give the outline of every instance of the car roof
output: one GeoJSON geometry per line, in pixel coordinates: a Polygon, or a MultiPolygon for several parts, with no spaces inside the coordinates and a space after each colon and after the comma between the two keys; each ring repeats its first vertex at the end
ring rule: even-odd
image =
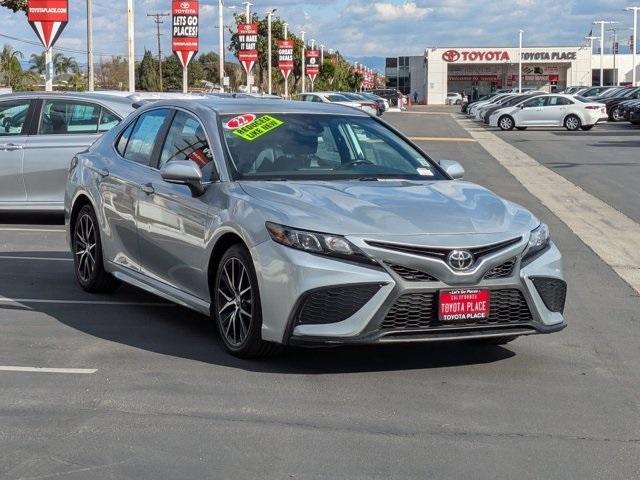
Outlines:
{"type": "Polygon", "coordinates": [[[260,99],[232,99],[210,97],[201,99],[197,102],[182,99],[168,100],[161,100],[145,106],[145,109],[161,107],[177,107],[195,111],[200,111],[204,114],[206,110],[213,111],[218,115],[241,114],[251,113],[256,114],[293,113],[330,114],[369,117],[367,113],[359,109],[334,103],[318,103],[282,100],[260,99]]]}

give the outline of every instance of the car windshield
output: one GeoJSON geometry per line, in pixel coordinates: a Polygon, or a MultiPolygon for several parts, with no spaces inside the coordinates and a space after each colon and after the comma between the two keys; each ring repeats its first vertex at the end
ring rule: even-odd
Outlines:
{"type": "Polygon", "coordinates": [[[573,95],[575,96],[571,97],[578,101],[584,103],[592,103],[593,101],[593,99],[586,98],[579,95],[573,95]]]}
{"type": "Polygon", "coordinates": [[[330,102],[350,102],[351,100],[343,95],[335,94],[331,94],[333,95],[328,95],[327,98],[330,102]]]}
{"type": "Polygon", "coordinates": [[[222,116],[220,120],[224,139],[236,178],[254,180],[324,179],[329,180],[351,179],[374,180],[386,178],[396,178],[422,180],[438,180],[446,178],[426,156],[391,130],[373,118],[362,116],[319,114],[288,114],[273,113],[255,115],[251,114],[222,116]]]}

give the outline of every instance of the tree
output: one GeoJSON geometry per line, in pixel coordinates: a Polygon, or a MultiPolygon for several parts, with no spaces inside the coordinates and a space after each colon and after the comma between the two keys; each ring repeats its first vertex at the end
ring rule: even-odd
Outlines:
{"type": "Polygon", "coordinates": [[[197,59],[197,62],[202,66],[204,78],[202,79],[209,81],[213,83],[218,83],[219,79],[219,55],[213,52],[202,53],[197,59]]]}
{"type": "Polygon", "coordinates": [[[30,57],[31,70],[36,72],[41,75],[45,73],[46,67],[45,53],[44,52],[40,54],[32,54],[30,57]]]}
{"type": "Polygon", "coordinates": [[[0,6],[8,8],[14,11],[14,12],[18,11],[22,11],[26,12],[27,6],[27,0],[1,0],[0,2],[0,6]]]}
{"type": "Polygon", "coordinates": [[[18,80],[22,73],[22,69],[20,61],[23,57],[22,52],[13,49],[12,45],[5,44],[0,54],[0,67],[2,74],[3,83],[8,86],[13,87],[15,82],[18,80]]]}
{"type": "MultiPolygon", "coordinates": [[[[74,74],[79,72],[79,67],[74,57],[67,57],[62,53],[58,52],[53,55],[52,59],[54,67],[54,71],[55,75],[60,75],[68,73],[72,73],[74,74]]],[[[46,70],[46,60],[45,51],[40,54],[32,54],[30,58],[30,62],[32,66],[30,69],[40,74],[44,74],[46,70]]]]}
{"type": "Polygon", "coordinates": [[[101,61],[96,70],[96,77],[102,88],[106,89],[123,90],[127,88],[128,84],[128,62],[123,58],[119,56],[108,58],[101,57],[101,61]]]}
{"type": "Polygon", "coordinates": [[[138,70],[139,76],[138,84],[140,89],[148,91],[159,91],[159,81],[157,69],[157,62],[150,51],[146,50],[138,70]]]}

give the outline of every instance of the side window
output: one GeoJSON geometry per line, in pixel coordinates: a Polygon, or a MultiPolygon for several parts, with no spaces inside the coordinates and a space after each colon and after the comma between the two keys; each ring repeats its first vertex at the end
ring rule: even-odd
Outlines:
{"type": "Polygon", "coordinates": [[[558,105],[564,105],[562,106],[573,105],[574,103],[574,102],[567,98],[563,97],[558,97],[558,105]]]}
{"type": "Polygon", "coordinates": [[[104,108],[101,109],[101,114],[98,128],[98,132],[102,133],[110,130],[114,127],[119,124],[120,120],[117,116],[104,108]]]}
{"type": "Polygon", "coordinates": [[[127,159],[142,164],[149,165],[157,139],[159,133],[169,112],[169,109],[159,109],[147,112],[141,115],[138,118],[127,142],[126,148],[123,156],[127,159]]]}
{"type": "Polygon", "coordinates": [[[528,108],[541,107],[545,105],[545,101],[546,97],[538,97],[531,99],[526,102],[523,104],[524,108],[528,108]]]}
{"type": "Polygon", "coordinates": [[[21,135],[26,120],[30,105],[30,101],[28,100],[20,100],[8,101],[0,103],[0,136],[21,135]]]}
{"type": "Polygon", "coordinates": [[[116,145],[116,149],[120,155],[124,157],[127,145],[130,138],[133,130],[135,126],[136,122],[134,121],[127,127],[118,140],[116,145]]]}
{"type": "Polygon", "coordinates": [[[171,126],[168,132],[161,154],[158,168],[163,168],[168,162],[175,161],[192,160],[202,169],[212,162],[213,156],[203,128],[198,119],[193,116],[179,110],[174,118],[171,126]]]}
{"type": "Polygon", "coordinates": [[[548,106],[562,106],[571,105],[574,103],[568,99],[567,98],[554,96],[555,97],[549,97],[548,100],[548,106]]]}
{"type": "Polygon", "coordinates": [[[99,105],[87,103],[64,100],[45,100],[42,109],[38,133],[42,135],[53,134],[88,134],[97,133],[101,108],[99,105]]]}

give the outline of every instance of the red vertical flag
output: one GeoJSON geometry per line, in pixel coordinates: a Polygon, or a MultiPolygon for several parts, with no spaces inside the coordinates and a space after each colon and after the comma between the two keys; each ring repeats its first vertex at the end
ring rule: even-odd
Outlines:
{"type": "Polygon", "coordinates": [[[254,65],[258,60],[257,42],[258,40],[258,24],[238,24],[238,32],[240,47],[238,57],[247,72],[250,72],[254,65]]]}
{"type": "Polygon", "coordinates": [[[199,4],[198,0],[173,0],[172,5],[172,50],[178,57],[182,65],[186,68],[189,63],[199,49],[199,4]]]}
{"type": "Polygon", "coordinates": [[[28,0],[27,9],[27,15],[28,21],[45,48],[48,49],[53,46],[68,23],[68,0],[28,0]]]}

